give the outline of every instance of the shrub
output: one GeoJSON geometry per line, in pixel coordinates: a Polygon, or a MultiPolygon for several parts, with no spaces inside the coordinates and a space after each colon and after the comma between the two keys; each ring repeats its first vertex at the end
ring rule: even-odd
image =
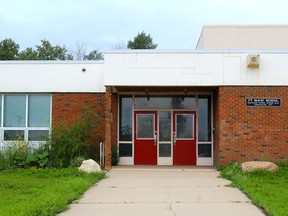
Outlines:
{"type": "Polygon", "coordinates": [[[91,131],[95,126],[96,119],[96,115],[90,112],[91,111],[89,108],[84,110],[81,118],[80,118],[72,124],[69,122],[62,121],[59,125],[52,127],[52,135],[50,141],[51,149],[50,166],[55,167],[64,168],[78,165],[80,160],[79,158],[83,159],[88,157],[86,156],[93,153],[86,153],[86,149],[91,149],[92,147],[86,143],[86,142],[89,137],[91,131]]]}
{"type": "Polygon", "coordinates": [[[32,167],[44,167],[46,166],[48,162],[49,152],[49,148],[47,144],[45,143],[40,144],[38,148],[34,148],[29,145],[29,142],[26,142],[19,138],[17,140],[10,143],[1,151],[0,152],[0,170],[3,169],[27,168],[32,167]]]}
{"type": "Polygon", "coordinates": [[[117,146],[113,146],[112,149],[112,165],[114,166],[118,165],[119,159],[118,149],[117,146]]]}

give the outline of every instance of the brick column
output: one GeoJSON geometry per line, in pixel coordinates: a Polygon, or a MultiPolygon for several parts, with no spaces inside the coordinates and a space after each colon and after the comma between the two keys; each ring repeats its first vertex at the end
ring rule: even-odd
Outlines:
{"type": "Polygon", "coordinates": [[[105,169],[111,169],[112,165],[111,160],[111,156],[112,138],[112,87],[108,86],[107,88],[106,86],[105,103],[105,169]]]}

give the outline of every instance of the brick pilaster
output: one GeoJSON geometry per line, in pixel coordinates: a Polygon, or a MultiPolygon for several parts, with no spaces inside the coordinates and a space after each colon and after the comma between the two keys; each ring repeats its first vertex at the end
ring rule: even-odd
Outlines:
{"type": "Polygon", "coordinates": [[[112,137],[112,98],[112,87],[108,87],[110,86],[106,87],[105,102],[105,169],[111,169],[112,165],[111,161],[111,157],[112,137]]]}

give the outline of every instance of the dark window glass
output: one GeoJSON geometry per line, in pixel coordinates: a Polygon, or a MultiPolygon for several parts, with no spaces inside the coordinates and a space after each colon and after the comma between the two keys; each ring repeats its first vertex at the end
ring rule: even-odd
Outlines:
{"type": "Polygon", "coordinates": [[[120,141],[132,141],[132,97],[121,97],[120,100],[120,123],[119,132],[120,136],[119,137],[120,141]]]}
{"type": "Polygon", "coordinates": [[[154,114],[138,114],[136,115],[137,121],[137,138],[140,139],[153,139],[154,137],[154,118],[154,114]]]}
{"type": "Polygon", "coordinates": [[[159,144],[159,157],[171,157],[171,144],[159,144]]]}
{"type": "Polygon", "coordinates": [[[7,141],[24,140],[24,130],[5,130],[4,133],[4,140],[7,141]]]}
{"type": "Polygon", "coordinates": [[[167,111],[163,111],[159,112],[159,141],[171,141],[171,112],[167,111]]]}
{"type": "Polygon", "coordinates": [[[122,157],[132,157],[132,144],[119,144],[119,156],[122,157]]]}
{"type": "Polygon", "coordinates": [[[196,108],[196,104],[195,97],[191,97],[173,96],[161,96],[163,97],[157,96],[152,96],[148,97],[144,96],[138,96],[136,97],[135,98],[135,109],[194,109],[196,108]]]}
{"type": "Polygon", "coordinates": [[[177,114],[176,117],[176,134],[178,139],[194,139],[194,115],[192,114],[177,114]]]}
{"type": "Polygon", "coordinates": [[[47,140],[49,136],[49,131],[47,130],[29,130],[28,140],[31,141],[47,141],[47,140]]]}
{"type": "Polygon", "coordinates": [[[211,157],[211,144],[198,144],[198,157],[211,157]]]}
{"type": "Polygon", "coordinates": [[[211,97],[209,96],[199,96],[198,99],[198,140],[201,141],[211,141],[211,97]]]}

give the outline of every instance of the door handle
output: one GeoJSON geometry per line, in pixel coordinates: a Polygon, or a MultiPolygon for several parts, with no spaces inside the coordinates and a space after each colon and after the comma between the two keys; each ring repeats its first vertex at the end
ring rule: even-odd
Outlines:
{"type": "Polygon", "coordinates": [[[156,146],[157,142],[157,133],[155,131],[154,136],[154,143],[156,146]]]}
{"type": "Polygon", "coordinates": [[[173,144],[176,145],[176,135],[177,134],[173,133],[173,144]]]}

